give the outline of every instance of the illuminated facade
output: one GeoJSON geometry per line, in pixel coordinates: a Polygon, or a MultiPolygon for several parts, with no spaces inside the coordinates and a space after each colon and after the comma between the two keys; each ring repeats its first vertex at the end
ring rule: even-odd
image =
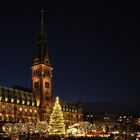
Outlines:
{"type": "MultiPolygon", "coordinates": [[[[41,22],[40,31],[37,38],[37,48],[35,56],[31,67],[32,73],[32,89],[29,89],[18,86],[14,86],[11,88],[4,87],[0,87],[0,122],[20,122],[18,121],[25,122],[30,122],[28,121],[36,122],[41,120],[45,120],[49,121],[49,118],[52,111],[53,103],[54,105],[52,94],[52,71],[53,69],[50,63],[47,47],[47,35],[45,32],[43,18],[43,12],[42,10],[41,22]]],[[[83,120],[83,116],[82,107],[80,103],[76,104],[72,104],[61,102],[62,110],[64,115],[65,123],[67,124],[71,124],[82,121],[83,120]]]]}
{"type": "Polygon", "coordinates": [[[36,122],[37,120],[37,114],[39,110],[40,109],[36,107],[36,102],[34,94],[28,90],[25,89],[23,90],[18,87],[9,88],[5,87],[0,87],[0,122],[20,122],[18,121],[25,122],[32,121],[36,122]]]}

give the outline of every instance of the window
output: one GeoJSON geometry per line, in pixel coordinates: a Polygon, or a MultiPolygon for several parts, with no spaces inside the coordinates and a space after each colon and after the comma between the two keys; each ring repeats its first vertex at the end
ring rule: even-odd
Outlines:
{"type": "Polygon", "coordinates": [[[25,112],[27,112],[27,108],[25,108],[25,112]]]}
{"type": "Polygon", "coordinates": [[[13,103],[14,102],[14,98],[11,98],[11,102],[13,103]]]}
{"type": "Polygon", "coordinates": [[[19,111],[22,111],[22,107],[21,108],[20,106],[19,111]]]}
{"type": "Polygon", "coordinates": [[[20,100],[18,98],[17,100],[17,104],[19,104],[20,100]]]}
{"type": "Polygon", "coordinates": [[[8,97],[5,97],[5,101],[7,102],[8,101],[8,97]]]}
{"type": "Polygon", "coordinates": [[[34,104],[36,103],[32,102],[32,106],[36,105],[34,104]]]}
{"type": "Polygon", "coordinates": [[[25,102],[25,100],[22,100],[22,104],[26,103],[25,102]]]}
{"type": "Polygon", "coordinates": [[[5,109],[5,105],[3,103],[2,105],[2,109],[5,109]]]}
{"type": "Polygon", "coordinates": [[[27,101],[27,105],[31,104],[30,103],[30,101],[27,101]]]}

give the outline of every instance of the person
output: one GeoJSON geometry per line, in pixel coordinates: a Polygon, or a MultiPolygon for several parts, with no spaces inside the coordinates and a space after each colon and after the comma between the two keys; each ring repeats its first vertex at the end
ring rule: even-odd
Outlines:
{"type": "Polygon", "coordinates": [[[12,140],[19,140],[18,136],[17,135],[13,135],[11,139],[12,140]]]}
{"type": "Polygon", "coordinates": [[[41,135],[39,139],[40,140],[44,140],[45,139],[44,136],[41,135]]]}
{"type": "Polygon", "coordinates": [[[30,134],[28,133],[25,139],[26,140],[30,140],[30,134]]]}

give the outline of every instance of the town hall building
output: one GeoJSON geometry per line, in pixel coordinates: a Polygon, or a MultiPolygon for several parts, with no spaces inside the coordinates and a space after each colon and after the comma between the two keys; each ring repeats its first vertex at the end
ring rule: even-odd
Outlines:
{"type": "MultiPolygon", "coordinates": [[[[53,78],[52,76],[53,68],[50,62],[49,56],[48,53],[48,40],[47,35],[45,31],[45,27],[43,19],[43,12],[42,10],[41,16],[41,20],[40,29],[37,38],[37,46],[35,56],[34,56],[31,68],[32,82],[32,87],[31,89],[20,86],[14,85],[12,88],[0,86],[0,121],[1,123],[5,123],[12,122],[10,123],[21,122],[35,122],[35,123],[39,121],[49,121],[50,115],[52,111],[54,103],[54,98],[52,94],[52,82],[53,78]]],[[[81,103],[77,103],[73,104],[65,102],[66,101],[61,101],[61,105],[65,122],[66,125],[73,124],[77,122],[79,122],[83,120],[83,112],[81,103]]]]}

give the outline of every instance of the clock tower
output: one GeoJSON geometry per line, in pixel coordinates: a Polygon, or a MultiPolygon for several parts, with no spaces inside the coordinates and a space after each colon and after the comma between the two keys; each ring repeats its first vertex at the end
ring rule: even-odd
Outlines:
{"type": "Polygon", "coordinates": [[[36,103],[37,107],[42,108],[46,108],[51,104],[52,94],[52,72],[53,68],[51,66],[48,54],[47,46],[48,44],[48,40],[47,35],[44,28],[43,11],[42,9],[41,14],[41,21],[40,30],[37,39],[37,48],[35,56],[33,60],[32,67],[31,66],[32,72],[32,90],[35,95],[36,101],[36,103]]]}

